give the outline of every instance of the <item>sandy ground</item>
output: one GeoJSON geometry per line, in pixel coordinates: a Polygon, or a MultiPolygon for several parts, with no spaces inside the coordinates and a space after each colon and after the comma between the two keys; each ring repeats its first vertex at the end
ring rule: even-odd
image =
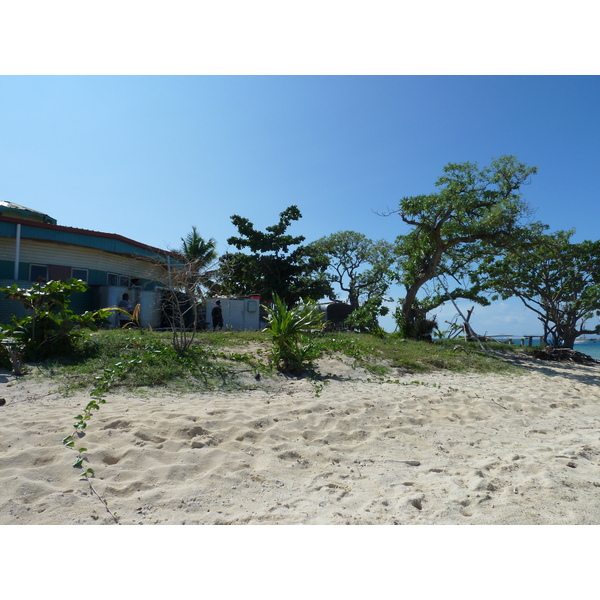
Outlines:
{"type": "MultiPolygon", "coordinates": [[[[111,395],[90,421],[87,434],[77,443],[88,448],[89,466],[95,470],[94,486],[123,524],[382,524],[600,524],[600,365],[581,366],[528,361],[528,374],[516,377],[441,373],[399,376],[398,382],[379,383],[330,358],[321,370],[339,375],[321,389],[309,380],[281,379],[242,393],[111,395]]],[[[85,394],[66,398],[33,376],[19,379],[6,372],[0,375],[0,396],[7,401],[0,409],[0,524],[111,524],[115,521],[72,466],[76,453],[62,445],[61,439],[72,432],[73,418],[90,399],[85,394]]]]}

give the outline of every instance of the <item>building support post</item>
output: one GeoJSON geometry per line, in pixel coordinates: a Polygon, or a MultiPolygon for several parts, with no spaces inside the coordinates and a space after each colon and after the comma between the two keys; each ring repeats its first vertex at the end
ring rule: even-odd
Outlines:
{"type": "Polygon", "coordinates": [[[15,257],[14,274],[14,278],[16,282],[19,278],[20,253],[21,231],[21,225],[20,223],[16,225],[16,240],[15,257]]]}

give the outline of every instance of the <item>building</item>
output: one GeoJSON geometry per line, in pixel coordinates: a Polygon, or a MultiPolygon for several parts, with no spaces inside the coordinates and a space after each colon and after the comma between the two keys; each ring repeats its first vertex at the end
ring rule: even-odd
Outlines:
{"type": "MultiPolygon", "coordinates": [[[[125,292],[129,293],[131,303],[140,305],[140,319],[142,326],[159,326],[161,319],[161,288],[167,284],[171,265],[177,264],[177,254],[143,244],[119,235],[61,226],[52,217],[34,210],[8,202],[0,202],[0,286],[17,284],[21,287],[29,287],[33,282],[55,280],[80,279],[88,283],[88,292],[72,295],[71,309],[77,313],[116,305],[125,292]]],[[[24,310],[21,303],[0,297],[0,323],[9,323],[13,315],[21,316],[24,310]]],[[[113,324],[117,325],[117,314],[113,318],[113,324]]]]}

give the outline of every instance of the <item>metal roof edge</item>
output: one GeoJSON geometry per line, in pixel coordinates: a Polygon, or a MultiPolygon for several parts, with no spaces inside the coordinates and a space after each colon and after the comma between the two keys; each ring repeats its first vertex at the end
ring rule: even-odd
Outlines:
{"type": "MultiPolygon", "coordinates": [[[[51,224],[57,224],[57,220],[47,214],[43,213],[27,207],[12,202],[6,201],[0,201],[0,209],[3,208],[9,211],[19,213],[23,215],[30,215],[35,216],[41,219],[41,222],[51,224]]],[[[0,216],[4,211],[0,210],[0,216]]]]}
{"type": "Polygon", "coordinates": [[[5,216],[0,214],[0,221],[34,227],[47,230],[62,231],[66,233],[73,233],[88,236],[114,240],[124,242],[143,249],[160,254],[169,256],[180,259],[182,254],[171,251],[165,250],[142,243],[118,234],[101,232],[79,228],[58,225],[5,216]]]}

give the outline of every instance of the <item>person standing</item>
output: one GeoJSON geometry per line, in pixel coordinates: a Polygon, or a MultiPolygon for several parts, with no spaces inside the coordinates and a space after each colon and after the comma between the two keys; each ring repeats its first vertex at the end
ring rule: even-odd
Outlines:
{"type": "Polygon", "coordinates": [[[127,315],[123,312],[119,311],[119,322],[121,328],[125,328],[131,321],[131,317],[128,315],[132,315],[134,309],[133,306],[129,300],[129,296],[127,293],[123,293],[122,299],[117,306],[128,313],[127,315]]]}
{"type": "Polygon", "coordinates": [[[211,313],[213,325],[213,330],[214,332],[218,326],[221,331],[223,328],[223,320],[221,304],[220,300],[217,300],[215,305],[212,309],[211,313]]]}

